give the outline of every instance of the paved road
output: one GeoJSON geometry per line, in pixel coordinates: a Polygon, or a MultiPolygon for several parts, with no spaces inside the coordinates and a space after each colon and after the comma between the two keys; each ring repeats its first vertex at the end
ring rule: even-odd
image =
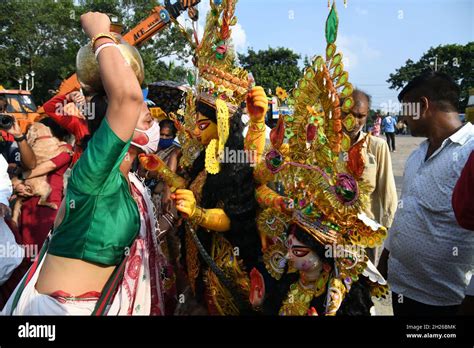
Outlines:
{"type": "MultiPolygon", "coordinates": [[[[405,164],[406,160],[410,154],[414,151],[425,138],[418,138],[410,136],[396,136],[395,145],[396,143],[396,152],[391,153],[392,162],[392,166],[394,174],[397,189],[398,197],[400,198],[402,186],[402,181],[405,164]]],[[[391,304],[391,298],[383,300],[374,300],[375,307],[377,315],[393,315],[393,312],[391,304]]]]}

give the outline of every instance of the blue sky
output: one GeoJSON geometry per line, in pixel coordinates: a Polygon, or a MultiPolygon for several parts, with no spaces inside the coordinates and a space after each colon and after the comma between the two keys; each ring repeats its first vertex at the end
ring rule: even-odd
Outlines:
{"type": "MultiPolygon", "coordinates": [[[[377,108],[380,103],[388,103],[389,100],[396,101],[397,92],[389,89],[386,81],[390,73],[404,64],[407,59],[417,60],[432,46],[443,44],[465,44],[470,41],[474,41],[474,0],[348,0],[348,7],[344,8],[342,0],[335,0],[339,18],[339,26],[337,46],[347,59],[345,64],[352,83],[373,95],[373,107],[377,108]]],[[[236,11],[239,21],[239,27],[234,30],[236,46],[240,52],[245,52],[248,46],[258,50],[277,46],[287,47],[304,56],[312,56],[323,53],[325,48],[324,27],[328,13],[327,0],[239,0],[236,11]]],[[[204,0],[200,7],[202,19],[208,7],[208,1],[204,0]]]]}

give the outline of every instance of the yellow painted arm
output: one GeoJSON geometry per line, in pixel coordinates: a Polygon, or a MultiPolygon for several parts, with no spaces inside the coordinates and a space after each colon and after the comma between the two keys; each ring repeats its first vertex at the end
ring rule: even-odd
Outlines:
{"type": "Polygon", "coordinates": [[[143,154],[139,156],[140,163],[143,167],[143,168],[149,171],[157,172],[160,177],[170,188],[172,193],[178,189],[186,188],[186,180],[178,175],[172,171],[160,157],[154,154],[150,155],[145,155],[143,154]]]}
{"type": "Polygon", "coordinates": [[[204,228],[214,231],[220,232],[224,232],[230,230],[230,219],[226,214],[223,209],[218,208],[210,209],[204,209],[200,207],[196,207],[195,213],[190,219],[190,221],[204,228]]]}
{"type": "Polygon", "coordinates": [[[230,220],[222,208],[205,209],[197,206],[193,192],[185,189],[178,189],[175,193],[171,195],[171,198],[175,200],[177,210],[183,214],[184,218],[188,219],[192,223],[213,231],[222,232],[228,231],[230,228],[230,220]]]}
{"type": "Polygon", "coordinates": [[[255,163],[259,163],[265,148],[265,132],[266,128],[265,123],[265,118],[268,108],[268,99],[262,87],[255,87],[247,94],[247,110],[250,118],[248,130],[244,144],[246,150],[252,152],[255,163]]]}
{"type": "Polygon", "coordinates": [[[256,190],[256,197],[257,201],[261,207],[266,208],[274,208],[281,212],[286,212],[290,211],[293,207],[291,206],[291,202],[287,198],[280,195],[265,185],[260,185],[256,190]]]}
{"type": "Polygon", "coordinates": [[[249,124],[248,131],[246,137],[244,141],[244,147],[246,151],[252,154],[253,159],[256,164],[260,163],[265,147],[265,141],[266,143],[265,134],[266,127],[264,121],[260,122],[256,122],[250,121],[249,124]]]}

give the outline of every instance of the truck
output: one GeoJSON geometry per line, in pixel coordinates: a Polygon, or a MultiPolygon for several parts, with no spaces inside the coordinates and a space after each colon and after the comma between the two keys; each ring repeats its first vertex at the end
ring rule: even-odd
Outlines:
{"type": "Polygon", "coordinates": [[[30,91],[14,89],[6,89],[0,85],[0,96],[5,97],[8,103],[6,113],[10,114],[15,117],[21,128],[23,132],[26,132],[28,125],[41,119],[42,115],[39,113],[36,105],[30,91]]]}

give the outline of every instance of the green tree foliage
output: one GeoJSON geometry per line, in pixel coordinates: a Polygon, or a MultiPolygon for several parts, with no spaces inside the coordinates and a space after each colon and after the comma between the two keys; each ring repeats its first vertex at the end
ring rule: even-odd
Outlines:
{"type": "Polygon", "coordinates": [[[281,47],[277,48],[270,48],[266,50],[260,50],[257,52],[252,49],[248,50],[247,54],[238,54],[240,63],[243,67],[252,73],[258,85],[262,86],[266,90],[271,89],[273,93],[278,86],[288,90],[292,89],[297,81],[301,76],[302,72],[298,65],[298,59],[301,57],[290,49],[281,47]]]}
{"type": "Polygon", "coordinates": [[[18,88],[18,79],[33,70],[35,74],[35,86],[34,93],[38,95],[37,101],[47,98],[49,89],[58,87],[59,81],[68,76],[74,71],[75,61],[75,55],[81,44],[85,43],[85,35],[81,34],[79,23],[79,14],[72,1],[62,1],[58,2],[46,1],[7,1],[2,3],[0,14],[1,39],[0,44],[0,83],[7,88],[18,88]]]}
{"type": "MultiPolygon", "coordinates": [[[[125,26],[125,33],[151,14],[152,7],[159,5],[156,0],[126,0],[114,1],[92,0],[7,0],[2,2],[0,14],[0,84],[7,88],[17,89],[19,86],[18,79],[31,71],[35,71],[35,86],[33,94],[37,103],[41,104],[51,97],[49,90],[57,89],[60,83],[75,72],[75,59],[78,49],[88,41],[80,26],[80,15],[88,11],[98,11],[116,15],[125,26]]],[[[184,81],[186,74],[185,69],[179,64],[163,62],[159,59],[177,57],[179,62],[184,62],[189,55],[189,47],[176,27],[171,26],[158,33],[155,37],[144,44],[140,49],[145,65],[146,84],[163,78],[184,81]]]]}
{"type": "Polygon", "coordinates": [[[459,83],[461,90],[461,99],[459,105],[459,111],[462,112],[466,107],[468,96],[468,89],[474,87],[474,76],[473,72],[474,52],[474,42],[470,42],[465,45],[452,44],[448,45],[442,45],[435,48],[432,47],[416,62],[410,59],[406,61],[405,65],[397,69],[395,73],[391,74],[387,82],[391,84],[390,89],[400,89],[404,86],[411,80],[425,70],[434,68],[435,57],[437,57],[437,70],[444,72],[451,76],[459,83]]]}
{"type": "MultiPolygon", "coordinates": [[[[139,48],[145,67],[145,84],[162,80],[171,80],[185,83],[187,71],[183,66],[172,61],[167,63],[163,61],[163,59],[172,57],[180,63],[187,63],[191,58],[192,53],[190,45],[184,38],[178,27],[174,25],[170,25],[152,39],[144,43],[139,48]]],[[[133,1],[124,1],[122,8],[122,21],[127,28],[131,29],[150,14],[153,8],[161,4],[155,0],[135,0],[133,1]]]]}

